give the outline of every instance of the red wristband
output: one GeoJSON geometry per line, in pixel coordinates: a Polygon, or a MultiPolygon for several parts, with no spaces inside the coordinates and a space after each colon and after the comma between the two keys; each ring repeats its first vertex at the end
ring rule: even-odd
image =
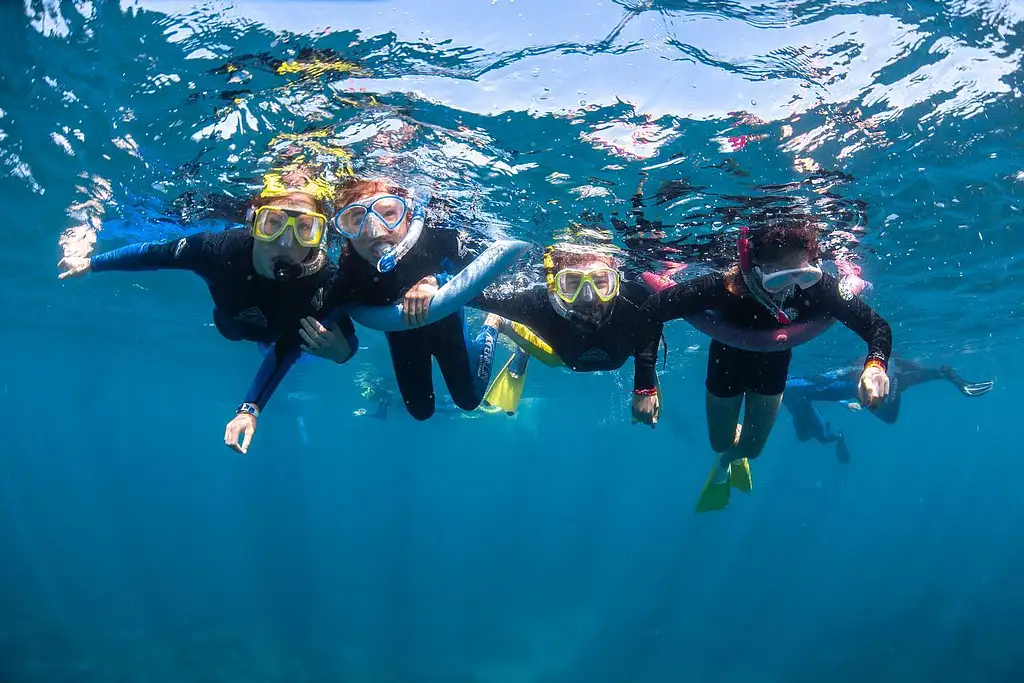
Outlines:
{"type": "Polygon", "coordinates": [[[633,394],[639,396],[656,396],[658,392],[656,388],[650,388],[648,389],[634,389],[633,394]]]}

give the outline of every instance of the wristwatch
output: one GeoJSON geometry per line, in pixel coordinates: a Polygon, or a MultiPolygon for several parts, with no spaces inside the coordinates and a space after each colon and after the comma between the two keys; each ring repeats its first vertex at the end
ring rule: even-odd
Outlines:
{"type": "Polygon", "coordinates": [[[247,413],[251,415],[255,418],[258,418],[260,411],[258,407],[251,403],[245,402],[240,405],[237,409],[236,414],[247,413]]]}

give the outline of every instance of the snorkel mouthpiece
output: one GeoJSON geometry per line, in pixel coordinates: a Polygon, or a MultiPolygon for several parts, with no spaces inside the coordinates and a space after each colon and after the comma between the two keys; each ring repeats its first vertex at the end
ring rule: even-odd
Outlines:
{"type": "Polygon", "coordinates": [[[295,263],[289,259],[282,257],[277,257],[272,264],[271,269],[276,280],[284,281],[296,279],[302,276],[303,272],[301,264],[295,263]]]}
{"type": "Polygon", "coordinates": [[[376,269],[383,274],[392,270],[396,267],[398,260],[398,255],[396,254],[396,250],[392,245],[383,250],[376,269]]]}

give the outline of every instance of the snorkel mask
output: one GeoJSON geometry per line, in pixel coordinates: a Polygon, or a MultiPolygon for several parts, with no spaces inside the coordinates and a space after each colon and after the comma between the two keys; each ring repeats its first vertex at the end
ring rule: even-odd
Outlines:
{"type": "Polygon", "coordinates": [[[762,275],[760,269],[753,266],[750,251],[749,226],[741,226],[737,246],[740,271],[747,288],[757,302],[772,314],[780,324],[789,324],[793,321],[788,314],[779,306],[771,295],[764,287],[761,281],[762,275]]]}
{"type": "MultiPolygon", "coordinates": [[[[371,220],[384,227],[390,233],[396,231],[403,223],[409,210],[407,200],[401,196],[390,194],[377,197],[368,203],[357,202],[347,205],[334,215],[333,226],[346,238],[351,241],[359,238],[371,220]]],[[[415,245],[422,233],[425,221],[426,207],[429,201],[429,195],[417,193],[418,199],[413,205],[409,228],[404,238],[397,244],[385,246],[378,255],[377,272],[386,273],[394,269],[398,263],[415,245]]]]}
{"type": "Polygon", "coordinates": [[[790,324],[793,320],[780,306],[780,302],[785,300],[797,288],[806,289],[815,285],[822,279],[823,273],[820,267],[812,265],[797,268],[766,272],[759,266],[751,264],[749,228],[741,225],[740,231],[741,235],[737,242],[740,270],[747,288],[758,302],[763,306],[782,324],[790,324]]]}
{"type": "Polygon", "coordinates": [[[553,254],[556,249],[553,245],[545,249],[543,261],[550,304],[564,318],[571,321],[584,321],[592,324],[599,323],[606,315],[610,307],[603,305],[612,302],[619,293],[620,279],[618,271],[610,266],[604,265],[584,269],[567,267],[556,271],[553,254]],[[572,308],[578,301],[587,305],[584,309],[572,308]]]}
{"type": "Polygon", "coordinates": [[[249,208],[246,218],[250,225],[250,232],[255,240],[268,243],[272,243],[278,240],[290,229],[297,244],[313,250],[302,262],[295,262],[285,256],[278,256],[272,262],[270,268],[275,280],[285,281],[305,277],[319,271],[326,261],[325,243],[327,219],[323,214],[313,211],[286,209],[269,206],[262,206],[256,209],[249,208]]]}

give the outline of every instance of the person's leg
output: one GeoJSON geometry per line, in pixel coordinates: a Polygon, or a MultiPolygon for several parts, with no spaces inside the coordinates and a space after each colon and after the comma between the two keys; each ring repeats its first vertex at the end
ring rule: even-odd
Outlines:
{"type": "Polygon", "coordinates": [[[732,461],[745,459],[752,460],[758,458],[767,442],[778,414],[782,399],[782,394],[764,395],[749,390],[746,394],[746,401],[742,429],[734,449],[723,456],[723,465],[726,458],[732,461]]]}
{"type": "Polygon", "coordinates": [[[781,404],[792,354],[790,350],[766,353],[749,353],[740,359],[742,363],[744,377],[746,404],[742,429],[734,448],[722,457],[723,466],[732,461],[747,459],[756,459],[761,454],[773,427],[781,404]]]}
{"type": "Polygon", "coordinates": [[[431,374],[431,359],[429,343],[429,335],[424,333],[430,326],[421,328],[386,334],[392,359],[397,384],[407,410],[414,419],[423,421],[430,418],[434,414],[435,400],[431,374]]]}
{"type": "Polygon", "coordinates": [[[787,385],[784,393],[783,404],[790,412],[798,441],[803,442],[814,439],[821,443],[832,443],[835,439],[835,435],[830,432],[829,424],[825,421],[819,410],[812,404],[813,386],[801,378],[794,378],[787,381],[787,385]]]}
{"type": "Polygon", "coordinates": [[[718,455],[733,448],[740,411],[743,400],[743,383],[736,361],[743,353],[713,340],[709,349],[706,382],[706,415],[709,439],[712,450],[718,455]]]}
{"type": "Polygon", "coordinates": [[[897,364],[896,370],[892,375],[892,380],[898,380],[900,390],[904,391],[910,387],[925,383],[949,378],[944,373],[942,368],[936,369],[923,367],[907,361],[903,361],[897,364]]]}
{"type": "Polygon", "coordinates": [[[468,328],[463,314],[450,316],[434,324],[436,328],[431,349],[436,359],[453,401],[461,410],[472,411],[479,406],[489,384],[498,332],[490,325],[483,325],[472,342],[468,344],[468,328]]]}
{"type": "Polygon", "coordinates": [[[971,382],[966,380],[956,371],[952,368],[944,365],[939,370],[943,378],[953,384],[964,395],[970,397],[976,397],[986,394],[991,391],[994,386],[994,380],[978,382],[971,382]]]}

